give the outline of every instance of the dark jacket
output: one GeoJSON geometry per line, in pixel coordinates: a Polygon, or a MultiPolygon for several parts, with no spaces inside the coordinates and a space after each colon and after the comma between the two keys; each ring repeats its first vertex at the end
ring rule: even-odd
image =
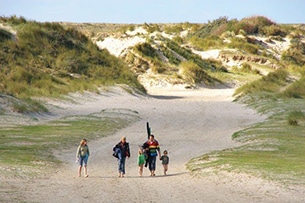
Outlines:
{"type": "Polygon", "coordinates": [[[120,151],[122,157],[130,157],[130,152],[129,143],[125,142],[124,144],[121,142],[118,143],[118,145],[117,143],[113,149],[113,151],[120,151]],[[120,150],[117,150],[118,149],[120,150]]]}

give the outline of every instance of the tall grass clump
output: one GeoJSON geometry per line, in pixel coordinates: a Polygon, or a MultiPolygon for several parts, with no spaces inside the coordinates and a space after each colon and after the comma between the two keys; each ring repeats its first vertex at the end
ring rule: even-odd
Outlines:
{"type": "Polygon", "coordinates": [[[166,40],[165,46],[167,47],[181,56],[185,59],[189,61],[191,61],[195,63],[201,68],[207,70],[212,68],[210,64],[206,61],[202,59],[199,55],[195,54],[190,50],[186,48],[180,46],[176,43],[170,40],[166,40]]]}
{"type": "Polygon", "coordinates": [[[275,92],[279,91],[282,87],[282,86],[287,84],[287,82],[288,72],[282,69],[278,69],[277,71],[271,72],[267,75],[262,77],[261,79],[248,83],[243,86],[242,86],[235,91],[234,95],[245,94],[261,92],[275,92]]]}
{"type": "Polygon", "coordinates": [[[258,54],[259,47],[257,46],[259,45],[255,45],[247,42],[246,41],[235,38],[232,38],[230,43],[227,45],[229,49],[230,48],[244,51],[250,54],[258,54]]]}
{"type": "Polygon", "coordinates": [[[5,29],[1,29],[0,27],[0,42],[1,42],[12,39],[12,34],[6,30],[5,29]]]}
{"type": "Polygon", "coordinates": [[[236,22],[235,29],[235,30],[237,34],[239,30],[243,30],[248,34],[265,34],[264,32],[264,28],[271,26],[276,25],[276,23],[269,19],[263,16],[254,16],[250,17],[244,18],[237,23],[236,22]]]}
{"type": "Polygon", "coordinates": [[[289,125],[296,126],[299,124],[299,121],[305,120],[305,114],[303,112],[299,111],[294,111],[290,113],[289,113],[287,117],[288,123],[289,125]]]}
{"type": "Polygon", "coordinates": [[[305,95],[305,78],[304,76],[299,79],[300,80],[295,81],[286,88],[282,93],[282,94],[284,97],[293,98],[303,98],[305,95]]]}
{"type": "Polygon", "coordinates": [[[214,48],[219,48],[224,46],[224,42],[223,41],[220,37],[216,36],[212,35],[214,36],[210,36],[203,38],[202,38],[195,36],[191,37],[189,40],[196,50],[202,51],[214,48]]]}
{"type": "Polygon", "coordinates": [[[300,66],[304,66],[305,64],[305,44],[300,37],[295,37],[290,41],[291,43],[289,49],[288,49],[282,53],[281,59],[286,62],[294,64],[300,66]]]}
{"type": "Polygon", "coordinates": [[[211,35],[216,35],[223,34],[219,31],[225,31],[225,29],[224,29],[229,21],[230,20],[226,17],[219,17],[219,18],[212,21],[210,21],[206,24],[203,25],[192,35],[200,38],[204,38],[211,35]]]}
{"type": "Polygon", "coordinates": [[[208,78],[209,78],[205,71],[201,68],[195,63],[194,62],[184,61],[185,62],[181,62],[180,66],[180,70],[183,76],[186,80],[187,82],[194,83],[199,83],[203,81],[205,81],[206,84],[210,84],[208,83],[211,82],[208,78]]]}
{"type": "Polygon", "coordinates": [[[71,91],[88,90],[92,90],[96,89],[101,85],[111,85],[119,83],[124,83],[145,92],[143,87],[137,80],[136,75],[131,72],[125,62],[113,56],[106,50],[99,50],[95,44],[84,35],[72,27],[66,29],[58,23],[40,23],[33,21],[25,21],[12,16],[11,18],[1,18],[1,21],[13,27],[17,32],[17,40],[9,39],[9,34],[0,45],[0,56],[1,60],[0,79],[0,92],[12,95],[21,98],[27,98],[33,96],[57,96],[61,94],[65,94],[71,91]]]}

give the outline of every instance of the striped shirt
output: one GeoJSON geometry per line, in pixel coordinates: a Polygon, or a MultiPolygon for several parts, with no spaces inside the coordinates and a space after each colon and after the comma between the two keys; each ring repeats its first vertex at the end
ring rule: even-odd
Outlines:
{"type": "Polygon", "coordinates": [[[159,145],[158,141],[154,139],[153,141],[148,140],[146,143],[147,143],[149,149],[150,155],[151,156],[155,156],[159,155],[157,153],[157,151],[160,151],[159,145]]]}

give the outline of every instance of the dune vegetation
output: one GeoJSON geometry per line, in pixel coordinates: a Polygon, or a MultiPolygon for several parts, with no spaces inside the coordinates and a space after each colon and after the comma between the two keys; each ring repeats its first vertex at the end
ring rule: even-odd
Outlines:
{"type": "MultiPolygon", "coordinates": [[[[22,17],[0,17],[0,96],[10,95],[38,108],[29,108],[25,105],[14,104],[15,111],[23,113],[47,111],[42,104],[34,99],[41,97],[58,97],[72,92],[97,91],[99,86],[119,84],[125,84],[144,93],[144,87],[136,78],[151,72],[155,78],[167,77],[172,84],[188,84],[193,87],[197,86],[214,87],[238,87],[235,92],[236,102],[245,103],[267,117],[265,121],[235,133],[232,138],[241,143],[240,147],[214,152],[192,159],[187,165],[188,169],[197,174],[209,173],[211,168],[231,171],[251,173],[263,177],[293,183],[304,183],[305,125],[305,70],[305,25],[281,25],[261,16],[250,17],[239,20],[223,17],[204,24],[183,23],[175,24],[154,24],[132,25],[81,23],[41,23],[27,20],[22,17]],[[95,43],[113,35],[121,39],[133,37],[130,33],[140,27],[148,33],[138,33],[134,35],[146,38],[146,42],[128,48],[118,57],[111,54],[110,50],[98,48],[95,43]],[[194,51],[203,52],[213,49],[219,50],[218,58],[204,59],[194,51]],[[288,47],[281,47],[285,41],[288,47]]],[[[0,144],[0,150],[5,152],[14,145],[14,153],[21,149],[42,150],[37,148],[36,142],[48,143],[52,138],[45,135],[60,135],[61,127],[53,127],[43,126],[10,128],[1,130],[0,139],[10,144],[0,144]],[[30,136],[25,139],[22,133],[28,133],[30,136]]],[[[13,161],[8,152],[3,160],[4,155],[0,155],[0,161],[7,163],[13,161]]],[[[24,164],[33,154],[28,154],[26,159],[16,157],[16,164],[20,159],[24,164]]],[[[96,122],[91,122],[93,135],[96,128],[96,122]]],[[[36,160],[44,159],[46,155],[42,154],[36,160]]],[[[114,124],[106,122],[106,129],[114,124]]],[[[105,128],[99,128],[99,133],[103,134],[105,128]]],[[[0,109],[0,114],[6,114],[5,109],[0,109]]],[[[67,123],[73,128],[77,124],[67,123]]],[[[120,122],[113,125],[123,127],[120,122]]],[[[87,126],[86,122],[79,126],[87,126]]]]}
{"type": "Polygon", "coordinates": [[[305,100],[304,102],[305,91],[304,74],[302,68],[300,68],[299,78],[293,80],[292,75],[299,71],[288,72],[290,71],[280,69],[270,73],[258,80],[249,83],[241,87],[236,90],[236,102],[242,102],[255,109],[261,114],[267,117],[265,121],[256,124],[233,134],[232,138],[241,143],[240,147],[219,151],[212,152],[190,160],[187,166],[194,174],[208,173],[211,169],[221,168],[223,170],[239,172],[245,172],[253,175],[287,184],[304,184],[305,175],[304,170],[305,165],[303,161],[305,152],[304,148],[305,140],[305,100]]]}
{"type": "Polygon", "coordinates": [[[72,92],[81,91],[95,91],[102,85],[126,84],[141,91],[145,91],[141,84],[137,80],[136,76],[131,72],[123,61],[109,54],[107,50],[100,50],[94,45],[92,41],[75,29],[66,29],[58,23],[40,23],[33,21],[28,21],[22,17],[18,18],[14,16],[9,18],[1,18],[0,22],[10,28],[11,32],[6,29],[0,28],[0,59],[1,63],[0,74],[0,92],[3,94],[11,95],[20,99],[30,99],[34,97],[58,97],[72,92]]]}

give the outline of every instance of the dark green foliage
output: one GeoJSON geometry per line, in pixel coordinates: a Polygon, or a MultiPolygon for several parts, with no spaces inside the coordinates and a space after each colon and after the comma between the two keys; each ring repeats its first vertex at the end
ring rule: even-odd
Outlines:
{"type": "Polygon", "coordinates": [[[178,65],[181,63],[181,60],[178,58],[177,57],[175,53],[176,52],[174,52],[170,49],[165,46],[161,46],[161,50],[165,57],[168,59],[169,63],[173,64],[178,65]]]}
{"type": "Polygon", "coordinates": [[[0,29],[0,42],[1,42],[12,39],[12,34],[9,32],[3,29],[0,29]]]}
{"type": "Polygon", "coordinates": [[[143,44],[139,44],[135,46],[136,51],[137,50],[146,56],[153,58],[158,58],[158,54],[156,50],[148,43],[141,43],[143,44]]]}

